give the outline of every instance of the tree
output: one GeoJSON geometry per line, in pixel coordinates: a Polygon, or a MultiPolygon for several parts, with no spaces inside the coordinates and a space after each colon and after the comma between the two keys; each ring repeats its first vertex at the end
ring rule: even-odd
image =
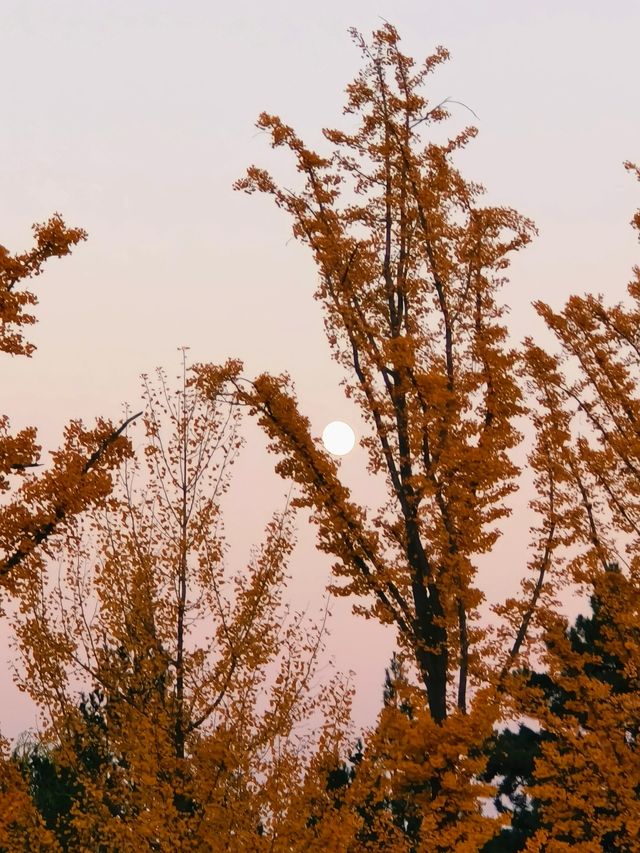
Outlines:
{"type": "MultiPolygon", "coordinates": [[[[559,474],[553,501],[555,537],[565,546],[566,561],[555,588],[571,583],[591,591],[597,600],[604,626],[597,661],[581,658],[566,637],[563,622],[549,613],[546,623],[547,646],[543,659],[552,678],[571,698],[566,713],[557,714],[541,700],[537,706],[540,722],[553,738],[542,746],[531,794],[539,799],[544,825],[525,849],[538,850],[547,843],[562,851],[578,845],[585,850],[615,849],[638,850],[639,826],[637,816],[638,767],[637,742],[640,653],[637,630],[640,603],[639,472],[640,354],[639,325],[640,267],[627,287],[628,301],[608,307],[601,295],[572,296],[560,312],[541,302],[533,303],[561,346],[560,354],[547,354],[530,339],[525,341],[526,366],[539,408],[539,420],[546,426],[538,444],[539,451],[559,474]],[[631,690],[621,694],[611,672],[612,661],[617,661],[631,690]],[[613,563],[621,568],[617,573],[609,570],[613,563]]],[[[640,215],[637,211],[631,223],[640,230],[640,215]]],[[[627,162],[625,167],[640,177],[638,168],[627,162]]]]}
{"type": "MultiPolygon", "coordinates": [[[[345,392],[357,401],[374,434],[364,438],[371,476],[385,476],[389,502],[373,514],[355,503],[338,477],[336,465],[311,439],[308,422],[299,412],[289,377],[258,376],[251,384],[235,383],[240,398],[257,416],[281,458],[276,470],[298,483],[303,493],[296,503],[311,508],[320,548],[335,557],[333,593],[358,597],[356,612],[396,627],[401,650],[412,657],[428,706],[394,730],[414,738],[418,729],[435,751],[417,763],[428,780],[434,829],[442,826],[440,794],[448,788],[450,773],[456,777],[456,790],[470,793],[464,813],[477,832],[477,790],[453,757],[436,756],[443,729],[451,730],[452,744],[467,735],[488,736],[496,710],[490,701],[469,720],[469,692],[494,686],[501,669],[519,652],[524,638],[517,634],[493,667],[495,643],[477,621],[483,594],[476,584],[477,557],[490,551],[500,534],[498,523],[509,514],[505,500],[515,488],[518,470],[508,454],[521,440],[514,420],[525,412],[518,375],[518,353],[508,344],[503,309],[496,299],[511,254],[527,244],[535,230],[532,223],[509,208],[480,206],[481,186],[463,179],[452,158],[476,133],[471,127],[444,143],[422,143],[421,132],[449,116],[443,104],[431,107],[420,91],[426,76],[448,56],[441,47],[415,72],[412,60],[400,52],[397,30],[385,24],[368,45],[356,31],[352,33],[365,58],[365,67],[349,88],[345,113],[360,121],[354,131],[324,130],[333,152],[325,157],[307,148],[294,131],[277,117],[263,113],[257,125],[270,134],[273,146],[290,150],[305,184],[300,192],[281,189],[266,171],[252,166],[236,188],[267,193],[292,217],[294,235],[311,247],[321,278],[316,297],[323,305],[327,335],[335,359],[346,369],[345,392]]],[[[199,372],[200,388],[211,396],[216,375],[203,365],[199,372]]],[[[459,839],[452,845],[466,843],[462,817],[459,839]]],[[[545,560],[544,546],[535,561],[545,560]]]]}
{"type": "Polygon", "coordinates": [[[534,225],[508,208],[481,207],[477,203],[482,187],[464,180],[452,163],[452,155],[476,134],[470,127],[445,144],[421,147],[420,131],[448,116],[442,105],[430,108],[419,90],[427,74],[448,57],[442,47],[414,74],[413,61],[399,52],[397,32],[388,24],[374,34],[370,48],[357,33],[353,35],[369,63],[349,88],[345,113],[362,117],[356,132],[323,131],[335,148],[329,158],[308,150],[294,132],[275,117],[262,113],[257,126],[270,132],[274,147],[289,147],[306,182],[299,194],[280,189],[265,171],[252,167],[236,187],[270,194],[294,219],[294,234],[311,247],[322,279],[315,297],[323,303],[328,337],[335,357],[347,369],[346,392],[356,399],[375,433],[363,441],[369,453],[371,474],[385,473],[390,495],[389,503],[368,524],[363,509],[355,506],[336,480],[335,467],[315,449],[284,380],[260,376],[244,397],[254,405],[276,448],[287,456],[278,469],[299,482],[319,524],[320,546],[338,558],[333,571],[349,581],[335,592],[373,597],[372,606],[359,609],[397,627],[401,643],[414,654],[434,721],[443,722],[453,707],[466,711],[468,686],[486,681],[478,649],[484,635],[474,627],[482,592],[474,587],[474,557],[489,550],[500,534],[494,523],[509,514],[503,500],[513,491],[517,469],[507,455],[521,437],[512,421],[524,411],[516,375],[517,353],[508,347],[497,293],[509,254],[527,244],[534,225]],[[458,663],[456,698],[451,697],[450,675],[458,663]]]}
{"type": "MultiPolygon", "coordinates": [[[[337,465],[311,437],[308,420],[300,413],[290,377],[262,374],[249,383],[231,377],[230,386],[263,426],[279,459],[275,470],[299,484],[302,494],[296,504],[310,508],[320,549],[333,556],[334,594],[355,598],[354,612],[396,627],[400,650],[414,665],[414,719],[386,708],[378,723],[380,766],[393,778],[388,747],[392,741],[396,770],[410,756],[412,783],[422,785],[423,850],[465,850],[482,846],[489,830],[479,815],[477,782],[483,743],[514,700],[513,669],[525,665],[554,621],[562,585],[594,583],[617,553],[604,531],[635,536],[638,516],[635,454],[639,408],[628,395],[635,389],[639,314],[606,309],[600,299],[573,297],[563,314],[537,303],[538,312],[582,367],[584,378],[570,383],[562,357],[550,355],[528,339],[523,351],[510,343],[499,293],[511,253],[527,245],[535,231],[532,222],[506,207],[481,206],[482,186],[464,179],[452,161],[476,133],[469,127],[446,142],[424,141],[423,134],[447,117],[446,102],[431,107],[420,90],[427,76],[448,54],[440,47],[419,69],[400,51],[397,31],[386,23],[368,43],[355,31],[351,32],[365,59],[364,69],[346,91],[350,129],[322,131],[332,150],[324,156],[308,148],[292,128],[275,115],[261,113],[257,126],[270,135],[272,147],[288,150],[303,181],[301,190],[284,189],[263,169],[251,166],[235,188],[269,195],[293,220],[293,235],[311,248],[321,279],[315,295],[323,307],[327,337],[335,359],[345,368],[345,393],[356,401],[372,432],[361,441],[369,456],[368,474],[385,478],[389,501],[377,510],[357,505],[339,479],[337,465]],[[516,419],[527,416],[535,443],[527,462],[535,477],[534,524],[522,595],[493,608],[501,625],[481,624],[478,610],[485,597],[477,579],[479,558],[492,552],[509,516],[508,496],[518,488],[520,471],[511,454],[521,441],[516,419]],[[594,433],[580,438],[575,429],[576,405],[588,415],[594,433]],[[602,496],[603,517],[591,494],[602,496]]],[[[198,387],[210,398],[218,392],[216,369],[200,365],[198,387]]],[[[638,573],[635,557],[628,577],[637,587],[638,573]]],[[[640,284],[636,281],[629,293],[637,300],[640,284]]]]}
{"type": "MultiPolygon", "coordinates": [[[[52,808],[34,798],[42,816],[63,850],[215,849],[218,844],[230,850],[306,848],[302,803],[314,785],[314,765],[336,759],[348,720],[349,690],[336,679],[316,689],[314,681],[324,628],[283,604],[287,562],[294,544],[291,508],[274,515],[261,546],[253,549],[249,565],[229,570],[220,507],[241,442],[236,400],[206,401],[189,386],[185,360],[176,391],[161,370],[155,380],[143,379],[145,439],[138,455],[124,462],[117,488],[87,515],[73,547],[68,541],[58,553],[59,569],[55,584],[42,582],[37,594],[24,598],[14,626],[23,662],[22,686],[42,708],[46,727],[36,754],[31,754],[28,778],[45,771],[65,784],[68,807],[52,808]],[[314,718],[318,736],[304,731],[314,718]]],[[[220,371],[221,383],[238,368],[232,361],[220,371]]]]}
{"type": "MultiPolygon", "coordinates": [[[[66,429],[63,447],[52,455],[54,464],[38,476],[31,470],[40,466],[40,451],[35,428],[29,426],[12,435],[8,415],[0,415],[0,494],[5,493],[5,500],[0,511],[0,589],[5,595],[25,594],[43,571],[50,541],[72,536],[76,518],[110,492],[112,484],[111,473],[131,449],[122,434],[126,424],[117,428],[101,418],[93,430],[87,430],[80,421],[72,421],[66,429]],[[13,489],[15,478],[21,478],[21,485],[13,489]]],[[[86,231],[66,227],[57,213],[45,223],[34,226],[36,245],[29,251],[13,255],[0,245],[0,353],[30,357],[36,347],[24,339],[23,328],[35,322],[35,316],[27,311],[38,302],[36,295],[24,287],[26,281],[41,274],[47,260],[69,254],[73,246],[86,238],[86,231]]],[[[18,834],[22,836],[27,849],[39,849],[38,844],[53,850],[53,843],[31,805],[16,769],[9,760],[7,743],[0,739],[0,846],[13,845],[18,834]]],[[[5,614],[0,599],[0,615],[5,614]]]]}
{"type": "Polygon", "coordinates": [[[640,656],[640,599],[637,588],[620,572],[609,571],[598,578],[595,587],[596,610],[591,622],[579,621],[573,631],[566,633],[560,620],[556,629],[549,631],[545,673],[541,686],[527,692],[528,712],[538,720],[545,735],[541,741],[528,791],[537,803],[539,825],[524,849],[534,851],[546,849],[569,850],[578,847],[587,851],[631,851],[640,849],[640,774],[638,758],[638,734],[640,730],[640,681],[638,675],[640,656]]]}
{"type": "MultiPolygon", "coordinates": [[[[55,747],[28,733],[22,736],[12,753],[12,760],[18,767],[26,785],[32,804],[47,830],[54,846],[54,839],[63,851],[77,849],[79,841],[73,825],[73,805],[82,799],[83,791],[80,778],[87,774],[96,779],[107,764],[112,766],[114,757],[105,748],[105,718],[102,712],[102,697],[97,691],[80,701],[79,711],[84,723],[83,740],[78,739],[74,745],[74,754],[81,772],[76,774],[73,768],[60,761],[55,747]]],[[[113,803],[114,816],[118,814],[117,804],[113,803]]],[[[105,800],[109,795],[109,786],[105,794],[105,800]]]]}
{"type": "MultiPolygon", "coordinates": [[[[525,709],[535,714],[541,700],[546,707],[544,718],[553,720],[551,730],[544,728],[535,729],[521,722],[516,732],[506,729],[497,734],[491,745],[490,759],[484,776],[488,782],[495,777],[500,778],[494,803],[498,811],[511,813],[511,825],[484,847],[485,853],[497,853],[522,850],[528,840],[541,831],[553,831],[557,804],[544,786],[551,768],[547,759],[562,749],[563,731],[570,727],[580,727],[582,740],[578,750],[584,758],[584,733],[594,726],[593,711],[584,693],[599,694],[608,704],[631,700],[638,689],[637,679],[611,651],[609,637],[620,630],[610,621],[614,613],[597,595],[591,595],[591,616],[579,615],[568,632],[565,648],[571,655],[571,664],[555,679],[551,673],[566,661],[563,657],[545,672],[521,672],[526,685],[534,690],[538,701],[525,709]],[[575,681],[579,674],[586,678],[576,692],[575,681]],[[539,790],[544,799],[534,799],[529,792],[539,790]]],[[[640,718],[616,714],[613,725],[606,734],[606,742],[618,742],[624,753],[629,753],[627,764],[634,764],[640,718]]],[[[600,849],[612,851],[626,849],[612,834],[603,833],[600,849]]],[[[640,785],[633,785],[633,769],[625,787],[630,792],[631,806],[640,799],[640,785]]],[[[607,577],[606,584],[617,586],[616,597],[623,591],[618,588],[624,581],[616,564],[611,564],[608,571],[616,573],[615,582],[607,577]]],[[[566,790],[583,785],[584,779],[572,779],[575,767],[564,781],[566,790]]],[[[627,645],[638,644],[639,637],[637,623],[626,638],[627,645]]],[[[594,820],[606,820],[606,813],[594,803],[594,820]]],[[[555,654],[550,637],[546,652],[555,654]]],[[[602,727],[598,727],[598,739],[603,737],[602,727]]],[[[612,598],[610,588],[605,599],[612,598]]]]}

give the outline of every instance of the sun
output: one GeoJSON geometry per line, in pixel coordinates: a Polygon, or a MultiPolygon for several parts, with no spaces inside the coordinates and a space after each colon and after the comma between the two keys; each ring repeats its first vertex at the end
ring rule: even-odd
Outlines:
{"type": "Polygon", "coordinates": [[[333,421],[326,426],[322,434],[322,440],[327,451],[333,455],[340,456],[346,455],[353,449],[355,442],[355,434],[352,428],[347,424],[341,421],[333,421]]]}

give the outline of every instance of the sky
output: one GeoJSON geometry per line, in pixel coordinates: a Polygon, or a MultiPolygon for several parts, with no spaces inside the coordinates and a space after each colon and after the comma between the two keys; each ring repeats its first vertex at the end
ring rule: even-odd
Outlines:
{"type": "MultiPolygon", "coordinates": [[[[0,363],[0,410],[10,415],[15,428],[35,423],[45,448],[54,449],[69,418],[121,417],[124,402],[134,407],[140,396],[139,376],[160,366],[177,375],[181,346],[188,346],[192,362],[244,359],[247,374],[288,371],[295,381],[302,409],[318,436],[328,421],[342,419],[360,429],[358,415],[339,389],[340,371],[329,357],[319,305],[312,298],[317,279],[310,253],[291,239],[290,222],[267,199],[234,192],[231,185],[252,162],[268,168],[284,183],[297,181],[287,158],[272,150],[253,124],[262,110],[278,114],[312,146],[322,147],[321,127],[339,127],[345,87],[359,71],[361,57],[346,31],[353,25],[366,35],[387,19],[399,29],[403,50],[420,61],[441,43],[452,55],[430,78],[426,96],[434,103],[454,98],[452,131],[473,122],[480,134],[458,161],[465,177],[484,183],[490,203],[512,206],[536,221],[540,236],[513,261],[504,293],[513,340],[543,332],[530,303],[541,298],[559,308],[572,292],[599,291],[612,301],[620,300],[638,255],[636,238],[628,223],[640,199],[639,187],[623,168],[623,160],[640,160],[640,116],[637,109],[639,6],[638,2],[432,0],[325,0],[317,6],[292,0],[215,3],[198,0],[3,0],[0,34],[0,76],[4,80],[0,140],[0,242],[14,252],[30,246],[30,226],[59,211],[69,225],[85,227],[90,239],[67,258],[52,262],[36,283],[39,321],[29,335],[38,348],[32,359],[4,358],[0,363]]],[[[355,671],[357,724],[373,723],[393,642],[391,634],[351,615],[348,602],[334,603],[328,647],[339,669],[355,671]]],[[[226,515],[233,559],[239,566],[273,510],[282,507],[287,486],[274,476],[261,434],[248,427],[247,447],[237,469],[226,515]]],[[[319,608],[328,574],[328,561],[316,552],[305,524],[292,563],[291,595],[300,607],[319,608]]],[[[513,521],[486,576],[489,593],[513,589],[526,560],[521,547],[530,519],[513,521]]],[[[2,721],[3,733],[12,737],[36,719],[27,700],[9,687],[2,721]]],[[[363,451],[356,450],[341,461],[342,476],[363,501],[370,490],[363,451]]],[[[526,488],[515,499],[516,510],[526,510],[526,488]]],[[[10,679],[9,649],[0,663],[10,679]]]]}

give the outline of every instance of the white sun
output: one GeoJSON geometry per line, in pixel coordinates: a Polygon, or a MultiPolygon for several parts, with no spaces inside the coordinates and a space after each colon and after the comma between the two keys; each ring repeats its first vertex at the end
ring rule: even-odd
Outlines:
{"type": "Polygon", "coordinates": [[[325,447],[332,455],[341,456],[348,454],[353,449],[355,442],[355,434],[352,428],[347,424],[341,421],[333,421],[326,426],[322,434],[322,440],[325,447]]]}

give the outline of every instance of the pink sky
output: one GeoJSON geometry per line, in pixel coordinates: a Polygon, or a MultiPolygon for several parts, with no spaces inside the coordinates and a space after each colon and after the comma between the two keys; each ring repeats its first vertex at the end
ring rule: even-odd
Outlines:
{"type": "MultiPolygon", "coordinates": [[[[327,422],[337,418],[361,425],[338,385],[340,373],[328,356],[319,306],[314,302],[315,272],[309,253],[290,239],[290,222],[265,199],[235,194],[230,186],[251,162],[270,167],[284,184],[296,184],[286,157],[278,157],[252,125],[261,109],[278,113],[311,144],[321,145],[320,127],[339,125],[344,86],[356,75],[361,60],[346,31],[353,24],[366,34],[386,17],[399,28],[405,51],[420,59],[443,43],[453,59],[431,78],[429,97],[435,102],[449,96],[468,105],[480,118],[456,106],[451,130],[475,122],[481,133],[459,162],[466,176],[484,182],[491,202],[513,206],[536,221],[541,236],[514,261],[505,295],[514,339],[540,329],[529,303],[541,297],[558,307],[571,292],[600,291],[613,301],[621,298],[638,250],[628,221],[639,202],[637,185],[622,169],[623,159],[640,159],[640,120],[637,109],[639,5],[631,0],[610,5],[583,0],[555,2],[387,0],[374,9],[366,0],[327,0],[316,6],[298,2],[235,2],[225,7],[202,0],[115,0],[107,4],[94,0],[4,0],[0,50],[4,86],[0,146],[3,203],[0,213],[0,242],[15,251],[29,246],[30,225],[60,210],[68,224],[85,227],[91,237],[69,258],[52,263],[37,284],[39,323],[30,336],[39,348],[32,359],[2,359],[2,410],[11,416],[14,427],[37,424],[44,446],[54,450],[68,418],[120,417],[124,401],[137,404],[140,374],[162,365],[171,374],[179,369],[178,346],[190,345],[192,361],[223,361],[229,356],[244,358],[249,374],[265,369],[292,373],[302,406],[318,436],[327,422]]],[[[389,633],[350,615],[350,606],[342,599],[334,608],[329,646],[340,669],[357,671],[356,722],[370,724],[379,706],[383,673],[393,644],[389,633]]],[[[241,563],[274,508],[282,505],[287,486],[272,474],[262,437],[253,429],[234,481],[227,520],[235,562],[241,563]]],[[[297,605],[319,606],[329,562],[316,552],[305,524],[293,563],[292,595],[297,605]]],[[[511,522],[496,560],[485,567],[490,596],[513,590],[527,557],[522,546],[530,518],[511,522]]],[[[34,723],[33,709],[8,683],[1,729],[11,737],[34,723]]],[[[357,450],[341,462],[346,481],[364,501],[368,488],[364,453],[357,450]]],[[[9,682],[8,649],[0,661],[9,682]]]]}

